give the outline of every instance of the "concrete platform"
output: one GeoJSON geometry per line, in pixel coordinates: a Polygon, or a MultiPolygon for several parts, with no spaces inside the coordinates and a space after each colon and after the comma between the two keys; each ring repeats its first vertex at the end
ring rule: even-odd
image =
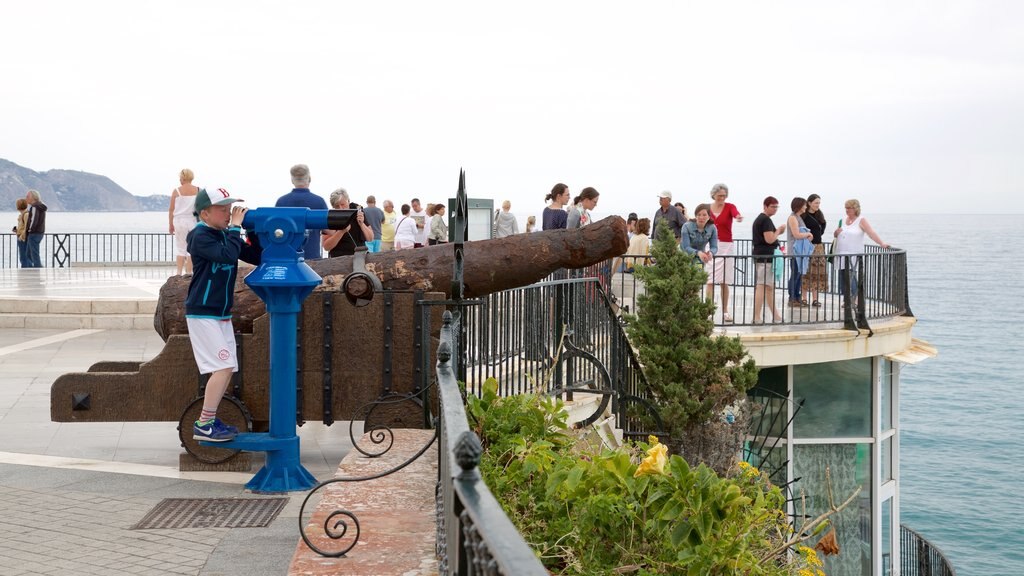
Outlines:
{"type": "MultiPolygon", "coordinates": [[[[298,511],[306,492],[289,493],[286,509],[266,528],[131,530],[162,498],[215,498],[252,497],[243,487],[263,462],[257,453],[252,472],[179,472],[180,447],[175,422],[51,423],[49,388],[60,374],[84,370],[97,361],[147,361],[161,351],[163,343],[152,327],[152,312],[158,290],[173,269],[135,268],[0,270],[0,336],[0,574],[15,576],[26,574],[118,574],[267,575],[287,574],[299,538],[298,511]],[[119,316],[145,317],[144,329],[106,328],[104,323],[119,316]]],[[[351,446],[347,421],[329,426],[311,422],[299,428],[302,464],[321,481],[332,477],[351,446]]],[[[362,426],[357,422],[353,434],[362,436],[362,426]]]]}
{"type": "Polygon", "coordinates": [[[61,329],[151,330],[159,289],[174,272],[173,267],[148,266],[144,267],[97,267],[14,269],[0,269],[0,328],[61,329]]]}

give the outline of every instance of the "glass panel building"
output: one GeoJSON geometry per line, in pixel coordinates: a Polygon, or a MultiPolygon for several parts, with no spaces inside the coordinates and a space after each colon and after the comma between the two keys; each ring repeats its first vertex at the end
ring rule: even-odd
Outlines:
{"type": "Polygon", "coordinates": [[[889,576],[899,555],[899,453],[898,418],[899,372],[903,363],[889,359],[904,349],[898,338],[887,343],[884,338],[863,349],[864,355],[851,354],[848,343],[830,348],[806,345],[790,331],[785,346],[768,347],[764,338],[751,342],[744,341],[760,365],[758,385],[748,393],[754,406],[754,421],[742,457],[771,475],[773,483],[784,486],[790,499],[788,512],[797,527],[853,497],[849,505],[831,518],[840,554],[823,557],[825,572],[831,576],[889,576]],[[771,364],[772,356],[786,363],[771,364]],[[811,351],[824,352],[803,358],[811,351]]]}

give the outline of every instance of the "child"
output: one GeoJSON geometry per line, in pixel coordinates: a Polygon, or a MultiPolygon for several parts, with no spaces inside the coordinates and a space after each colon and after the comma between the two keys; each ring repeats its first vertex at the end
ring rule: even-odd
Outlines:
{"type": "Polygon", "coordinates": [[[16,234],[19,259],[21,267],[30,267],[28,255],[27,229],[28,213],[27,211],[28,205],[26,198],[18,198],[16,201],[16,207],[18,211],[17,225],[11,230],[16,234]]]}
{"type": "Polygon", "coordinates": [[[233,372],[238,370],[231,309],[238,261],[244,245],[240,237],[240,227],[247,209],[231,204],[242,200],[232,197],[226,189],[207,190],[201,189],[196,196],[194,209],[199,221],[187,238],[187,247],[193,263],[193,272],[185,304],[186,320],[195,359],[201,373],[210,375],[206,388],[202,413],[193,426],[193,439],[224,443],[235,438],[238,428],[224,424],[216,416],[217,409],[230,381],[233,372]]]}

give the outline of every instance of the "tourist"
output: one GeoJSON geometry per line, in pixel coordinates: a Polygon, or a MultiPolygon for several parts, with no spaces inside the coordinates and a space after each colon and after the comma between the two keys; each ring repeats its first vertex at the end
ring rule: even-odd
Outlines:
{"type": "Polygon", "coordinates": [[[233,374],[238,371],[235,336],[231,318],[238,261],[243,249],[243,243],[240,236],[241,224],[247,211],[244,207],[231,205],[240,200],[222,188],[209,193],[203,188],[196,195],[194,209],[200,221],[188,236],[187,249],[192,259],[194,274],[190,282],[185,303],[185,314],[191,346],[200,374],[210,374],[205,388],[202,412],[193,425],[193,439],[215,442],[225,442],[235,439],[237,428],[223,423],[217,416],[217,410],[233,374]]]}
{"type": "Polygon", "coordinates": [[[381,251],[382,225],[385,216],[383,211],[376,206],[376,201],[375,196],[371,195],[366,198],[366,205],[363,210],[364,220],[373,232],[373,239],[365,242],[369,253],[377,253],[381,251]]]}
{"type": "Polygon", "coordinates": [[[630,241],[626,252],[624,256],[618,257],[613,261],[613,273],[619,272],[632,274],[637,266],[645,266],[649,264],[650,244],[649,232],[650,228],[650,219],[644,218],[637,221],[635,227],[635,232],[630,241]]]}
{"type": "MultiPolygon", "coordinates": [[[[328,209],[327,203],[320,197],[312,193],[309,188],[311,181],[309,167],[303,164],[297,164],[290,169],[291,179],[293,190],[279,198],[276,203],[275,207],[301,207],[324,210],[328,209]]],[[[322,258],[320,238],[320,230],[306,230],[307,237],[302,250],[305,260],[314,260],[322,258]]]]}
{"type": "Polygon", "coordinates": [[[43,266],[40,253],[40,246],[45,234],[45,223],[47,207],[42,201],[38,191],[31,189],[27,191],[25,199],[28,205],[26,224],[27,245],[26,249],[29,263],[28,267],[39,268],[43,266]]]}
{"type": "Polygon", "coordinates": [[[634,212],[630,212],[626,220],[627,226],[627,237],[631,240],[636,232],[636,225],[638,221],[638,215],[634,212]]]}
{"type": "Polygon", "coordinates": [[[686,208],[684,204],[680,202],[676,202],[674,205],[678,211],[682,214],[684,221],[688,220],[688,216],[686,208]]]}
{"type": "Polygon", "coordinates": [[[431,217],[430,232],[429,231],[428,241],[430,245],[434,245],[448,242],[448,227],[444,216],[445,212],[445,208],[444,204],[439,203],[433,205],[428,211],[431,217]]]}
{"type": "Polygon", "coordinates": [[[323,230],[321,234],[321,241],[324,249],[328,251],[328,256],[332,258],[347,255],[354,255],[357,247],[365,247],[367,242],[374,238],[372,230],[366,222],[364,212],[361,206],[350,201],[350,197],[344,188],[339,188],[330,194],[330,202],[333,209],[348,210],[356,210],[356,213],[350,221],[348,226],[338,230],[323,230]]]}
{"type": "Polygon", "coordinates": [[[20,266],[23,268],[30,267],[30,261],[28,257],[28,238],[27,233],[28,203],[25,198],[18,198],[16,201],[16,208],[18,213],[16,226],[12,228],[12,232],[16,235],[16,240],[20,266]]]}
{"type": "Polygon", "coordinates": [[[527,219],[526,228],[525,232],[530,233],[538,231],[536,228],[536,218],[534,215],[530,215],[527,219]]]}
{"type": "Polygon", "coordinates": [[[774,286],[775,280],[773,268],[773,261],[775,249],[779,246],[778,237],[785,232],[786,225],[776,228],[771,219],[778,211],[778,200],[770,195],[763,200],[763,210],[754,221],[752,228],[752,253],[755,271],[754,310],[753,324],[764,324],[762,313],[766,300],[774,322],[780,322],[781,318],[776,309],[774,295],[774,286]]]}
{"type": "Polygon", "coordinates": [[[722,311],[724,322],[732,322],[732,317],[729,311],[729,289],[734,280],[735,261],[732,257],[733,251],[733,240],[732,225],[734,221],[742,222],[743,218],[735,205],[726,201],[729,194],[728,186],[719,182],[712,187],[710,194],[713,201],[710,207],[711,218],[718,232],[718,252],[715,257],[713,269],[708,271],[709,276],[707,288],[707,295],[709,299],[713,298],[714,284],[720,285],[721,299],[720,307],[722,311]]]}
{"type": "Polygon", "coordinates": [[[837,259],[836,264],[840,266],[839,275],[841,289],[845,291],[849,286],[849,294],[853,299],[852,304],[857,305],[857,269],[860,259],[857,255],[864,252],[864,238],[865,234],[882,248],[889,248],[889,244],[883,242],[865,218],[861,217],[861,206],[857,199],[846,200],[844,205],[846,214],[845,218],[839,222],[841,226],[834,231],[834,237],[837,244],[836,253],[842,255],[852,255],[837,259]]]}
{"type": "Polygon", "coordinates": [[[809,303],[801,298],[801,282],[808,258],[800,258],[800,256],[809,256],[813,249],[810,240],[813,236],[804,222],[803,215],[807,207],[807,201],[801,197],[795,197],[791,202],[792,211],[787,221],[787,246],[790,276],[787,282],[787,286],[789,298],[789,307],[808,307],[809,303]]]}
{"type": "Polygon", "coordinates": [[[411,207],[407,204],[401,205],[401,217],[395,227],[394,250],[412,249],[416,247],[417,226],[415,221],[411,216],[411,207]]]}
{"type": "Polygon", "coordinates": [[[686,222],[682,213],[671,205],[672,195],[670,191],[665,190],[658,195],[660,205],[652,220],[653,228],[651,237],[656,241],[660,233],[659,224],[663,224],[673,235],[677,241],[680,239],[682,226],[686,222]]]}
{"type": "Polygon", "coordinates": [[[395,227],[398,219],[398,215],[394,210],[394,203],[390,200],[383,201],[383,211],[384,217],[381,226],[381,252],[394,251],[395,227]]]}
{"type": "Polygon", "coordinates": [[[502,209],[495,211],[494,234],[494,238],[502,238],[519,233],[518,224],[515,216],[510,212],[511,204],[509,200],[505,200],[502,204],[502,209]]]}
{"type": "Polygon", "coordinates": [[[813,307],[820,307],[821,303],[818,299],[818,293],[827,291],[827,273],[825,253],[822,237],[827,226],[827,220],[820,209],[821,199],[818,194],[811,194],[808,198],[807,211],[803,219],[812,236],[811,242],[813,247],[813,251],[805,274],[802,279],[803,301],[810,300],[813,307]]]}
{"type": "Polygon", "coordinates": [[[544,210],[542,214],[542,230],[561,229],[566,228],[567,218],[567,214],[564,207],[569,202],[570,196],[568,186],[562,183],[559,183],[554,186],[549,194],[545,197],[545,201],[551,203],[544,210]]]}
{"type": "Polygon", "coordinates": [[[592,222],[591,211],[596,207],[599,197],[599,193],[594,187],[586,187],[581,192],[579,196],[574,200],[572,208],[568,211],[566,228],[571,229],[580,228],[589,224],[592,222]]]}
{"type": "Polygon", "coordinates": [[[196,219],[193,213],[195,198],[200,189],[192,184],[194,177],[192,170],[186,168],[179,171],[179,186],[172,191],[168,212],[169,222],[169,233],[175,236],[176,275],[192,275],[192,264],[187,251],[187,236],[196,224],[196,219]]]}
{"type": "Polygon", "coordinates": [[[718,235],[716,226],[711,220],[709,204],[699,204],[695,211],[695,219],[684,224],[681,233],[681,246],[684,252],[693,256],[695,263],[705,265],[712,261],[713,257],[718,251],[718,235]]]}
{"type": "Polygon", "coordinates": [[[429,235],[429,225],[427,221],[428,217],[426,211],[422,209],[419,198],[413,198],[411,202],[411,210],[409,215],[414,221],[417,228],[414,247],[418,248],[427,245],[427,239],[429,235]]]}

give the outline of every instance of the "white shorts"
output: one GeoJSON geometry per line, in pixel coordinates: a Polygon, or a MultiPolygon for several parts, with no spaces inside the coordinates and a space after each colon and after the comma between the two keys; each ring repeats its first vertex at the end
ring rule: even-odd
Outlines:
{"type": "Polygon", "coordinates": [[[189,255],[187,251],[187,236],[196,223],[194,218],[189,217],[187,218],[174,218],[173,222],[175,231],[174,233],[175,245],[175,256],[185,257],[189,255]]]}
{"type": "Polygon", "coordinates": [[[717,254],[713,260],[704,266],[705,271],[708,275],[708,284],[726,284],[730,285],[734,283],[734,277],[735,259],[729,256],[732,254],[733,242],[719,242],[717,254]]]}
{"type": "Polygon", "coordinates": [[[186,318],[191,343],[195,360],[201,374],[207,374],[228,368],[234,372],[238,371],[235,336],[231,320],[222,320],[210,318],[186,318]]]}

